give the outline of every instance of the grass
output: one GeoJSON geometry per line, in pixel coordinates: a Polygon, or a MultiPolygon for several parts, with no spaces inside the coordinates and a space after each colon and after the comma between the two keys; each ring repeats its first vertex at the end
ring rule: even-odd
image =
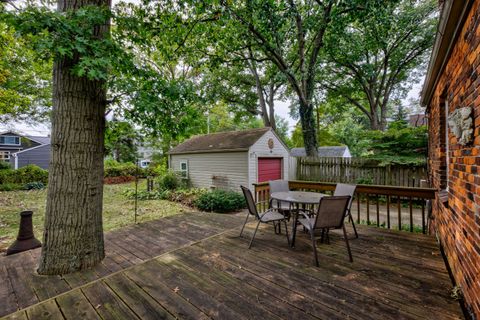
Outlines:
{"type": "MultiPolygon", "coordinates": [[[[375,220],[371,221],[367,221],[362,219],[359,224],[373,226],[377,226],[377,225],[375,220]]],[[[416,225],[414,223],[412,232],[415,233],[423,233],[423,231],[422,226],[416,225]]],[[[401,232],[402,231],[406,231],[410,232],[410,225],[408,224],[402,224],[401,232]]],[[[379,225],[380,228],[387,228],[386,222],[381,222],[379,225]]],[[[395,226],[391,226],[390,230],[398,230],[398,226],[396,224],[395,226]]],[[[356,219],[355,218],[355,223],[358,223],[356,219]]]]}
{"type": "MultiPolygon", "coordinates": [[[[43,190],[19,191],[0,191],[0,252],[5,251],[10,244],[15,240],[18,232],[20,218],[19,213],[24,210],[31,210],[34,212],[33,217],[33,221],[35,236],[42,241],[47,189],[43,190]]],[[[109,185],[104,185],[103,223],[104,231],[114,230],[134,223],[134,200],[128,198],[122,194],[125,189],[134,187],[134,183],[125,183],[127,184],[109,185]]],[[[138,201],[138,211],[137,222],[142,222],[160,218],[177,214],[191,210],[190,208],[177,203],[164,200],[149,200],[147,201],[138,201]]],[[[146,181],[141,181],[139,185],[139,190],[146,190],[146,181]]]]}

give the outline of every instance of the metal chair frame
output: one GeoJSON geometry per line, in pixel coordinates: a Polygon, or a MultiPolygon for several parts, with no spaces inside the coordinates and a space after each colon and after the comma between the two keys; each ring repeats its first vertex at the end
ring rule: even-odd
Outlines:
{"type": "Polygon", "coordinates": [[[321,230],[321,237],[323,238],[325,232],[327,232],[331,229],[343,229],[343,233],[349,257],[350,262],[353,262],[353,259],[344,223],[345,216],[345,210],[347,209],[349,201],[352,197],[348,196],[338,196],[324,197],[320,200],[317,211],[314,218],[310,218],[307,213],[301,212],[304,218],[298,220],[307,230],[310,234],[311,238],[314,256],[314,262],[317,267],[319,266],[317,250],[316,249],[316,240],[320,237],[315,235],[315,231],[321,230]],[[333,210],[328,212],[329,216],[324,212],[324,207],[329,206],[328,202],[338,202],[341,204],[333,210]],[[331,222],[327,219],[333,220],[335,223],[331,222]]]}
{"type": "Polygon", "coordinates": [[[356,228],[351,212],[352,202],[353,204],[353,198],[355,193],[356,185],[338,183],[335,190],[333,195],[336,196],[343,196],[347,195],[351,196],[351,198],[348,204],[348,206],[346,210],[346,216],[352,224],[353,229],[355,234],[355,238],[359,238],[356,228]]]}
{"type": "Polygon", "coordinates": [[[288,245],[290,245],[289,234],[288,236],[287,220],[285,216],[275,209],[271,208],[264,212],[258,213],[251,191],[247,188],[241,185],[241,188],[246,200],[248,212],[247,211],[247,216],[243,225],[240,233],[240,237],[242,237],[243,231],[246,224],[250,215],[253,215],[258,222],[255,229],[254,233],[250,241],[248,249],[250,249],[252,245],[259,227],[260,223],[268,223],[272,222],[275,228],[275,223],[279,223],[283,222],[285,227],[285,231],[287,239],[288,245]]]}

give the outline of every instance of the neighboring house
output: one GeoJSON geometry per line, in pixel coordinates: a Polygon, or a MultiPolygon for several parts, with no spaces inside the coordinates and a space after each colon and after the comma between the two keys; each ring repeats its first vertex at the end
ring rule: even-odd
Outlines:
{"type": "Polygon", "coordinates": [[[152,156],[155,154],[161,154],[162,152],[161,150],[154,148],[149,144],[148,144],[143,143],[138,145],[137,150],[137,154],[139,158],[138,163],[138,164],[141,168],[145,168],[149,166],[152,161],[152,156]]]}
{"type": "Polygon", "coordinates": [[[409,118],[408,122],[410,126],[414,127],[418,127],[422,126],[427,125],[427,117],[423,114],[412,114],[414,115],[410,115],[409,118]]]}
{"type": "MultiPolygon", "coordinates": [[[[339,157],[350,158],[351,154],[349,148],[346,146],[325,146],[323,147],[318,147],[318,156],[321,157],[339,157]]],[[[306,153],[305,148],[301,147],[303,148],[292,148],[291,151],[290,155],[293,157],[305,157],[306,153]]]]}
{"type": "Polygon", "coordinates": [[[48,144],[40,145],[21,151],[12,154],[12,158],[11,162],[14,169],[18,169],[25,166],[32,164],[36,165],[44,169],[48,170],[50,157],[51,145],[49,142],[48,144]]]}
{"type": "Polygon", "coordinates": [[[438,31],[422,93],[422,104],[426,106],[429,128],[429,173],[431,186],[438,191],[432,207],[430,229],[435,233],[443,248],[457,286],[461,289],[467,310],[473,318],[480,319],[480,95],[480,0],[472,0],[459,1],[450,0],[444,1],[440,17],[438,31]]]}
{"type": "Polygon", "coordinates": [[[189,178],[191,184],[195,187],[228,189],[240,192],[240,184],[252,188],[254,183],[284,178],[289,179],[289,149],[271,128],[262,128],[249,130],[225,132],[195,136],[172,149],[169,153],[169,167],[175,171],[180,172],[189,178]]]}
{"type": "Polygon", "coordinates": [[[0,161],[5,161],[10,163],[13,168],[19,168],[28,164],[36,164],[43,168],[48,169],[50,137],[23,135],[13,131],[8,131],[0,133],[0,161]],[[48,145],[48,152],[45,152],[46,148],[44,147],[48,145]],[[32,152],[26,152],[32,148],[32,152]]]}

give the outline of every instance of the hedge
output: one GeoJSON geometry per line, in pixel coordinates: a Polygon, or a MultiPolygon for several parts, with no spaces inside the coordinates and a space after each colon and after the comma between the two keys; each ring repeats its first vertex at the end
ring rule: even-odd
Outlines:
{"type": "Polygon", "coordinates": [[[17,170],[9,169],[4,169],[0,170],[0,185],[11,184],[20,184],[22,185],[34,182],[38,182],[44,184],[48,183],[48,171],[41,168],[35,165],[28,165],[17,170]]]}

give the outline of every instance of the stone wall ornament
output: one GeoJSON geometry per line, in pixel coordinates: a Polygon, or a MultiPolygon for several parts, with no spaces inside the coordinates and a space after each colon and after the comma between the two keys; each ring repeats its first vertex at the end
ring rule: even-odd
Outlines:
{"type": "Polygon", "coordinates": [[[455,136],[459,144],[464,145],[468,144],[472,141],[473,129],[473,120],[471,116],[472,112],[472,107],[464,107],[455,110],[449,114],[448,120],[448,124],[451,131],[455,136]]]}

